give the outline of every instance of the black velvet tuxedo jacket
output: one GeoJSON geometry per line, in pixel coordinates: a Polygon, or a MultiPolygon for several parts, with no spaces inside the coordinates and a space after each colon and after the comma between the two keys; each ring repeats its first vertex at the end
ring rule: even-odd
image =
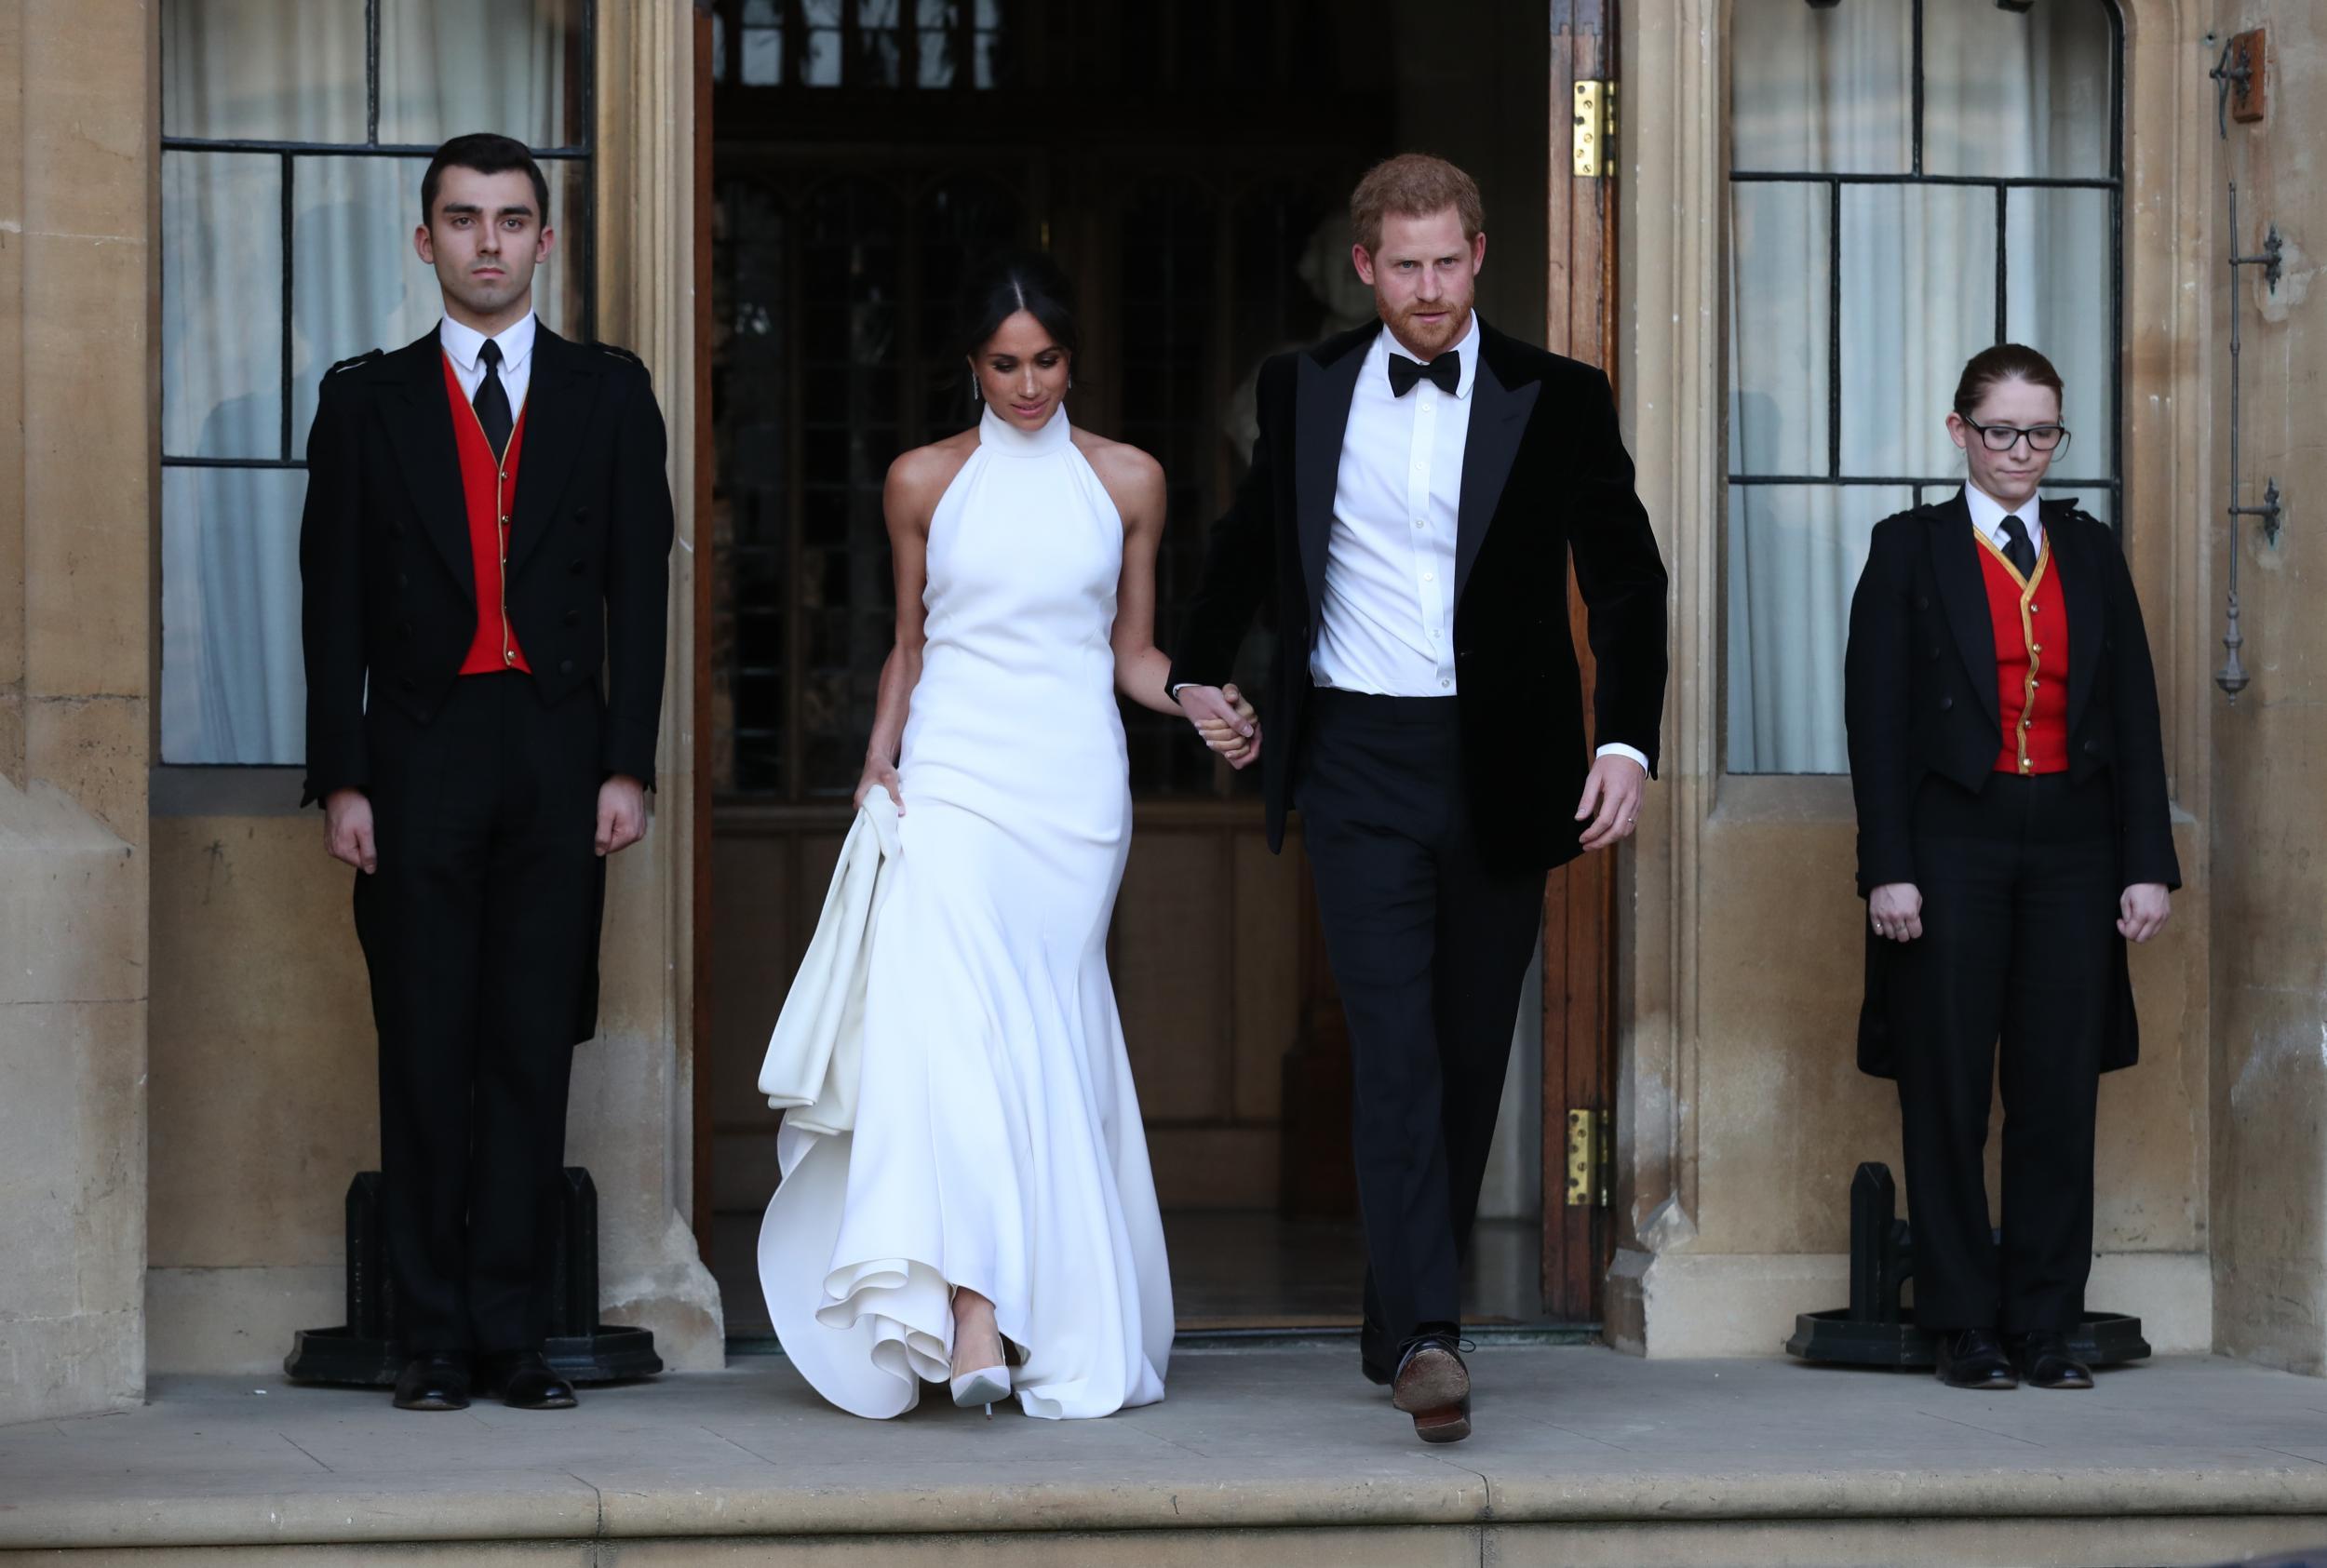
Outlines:
{"type": "MultiPolygon", "coordinates": [[[[1580,825],[1571,820],[1590,764],[1567,612],[1567,567],[1571,550],[1596,659],[1594,741],[1633,745],[1656,766],[1666,672],[1666,573],[1634,484],[1607,380],[1598,369],[1523,343],[1481,322],[1459,501],[1453,638],[1467,783],[1477,817],[1516,859],[1548,868],[1578,855],[1580,825]]],[[[1186,613],[1170,681],[1224,685],[1255,608],[1270,601],[1280,640],[1276,666],[1259,701],[1263,729],[1262,766],[1269,843],[1280,847],[1300,749],[1343,441],[1358,373],[1379,327],[1375,323],[1266,362],[1258,382],[1258,441],[1231,506],[1213,527],[1202,585],[1186,613]]]]}
{"type": "MultiPolygon", "coordinates": [[[[1853,596],[1845,664],[1845,712],[1858,830],[1858,887],[1862,898],[1881,885],[1917,880],[1912,829],[1916,794],[1934,775],[1975,795],[1987,785],[2003,745],[1995,636],[1971,516],[1960,490],[1946,500],[1887,517],[1873,531],[1868,560],[1853,596]]],[[[2119,884],[2181,885],[2172,837],[2159,710],[2149,646],[2131,577],[2112,530],[2066,501],[2043,500],[2040,517],[2068,619],[2068,735],[2071,780],[2079,785],[2105,774],[2114,804],[2119,884]]],[[[1866,950],[1867,998],[1862,1012],[1859,1052],[1862,1070],[1891,1077],[1890,1044],[1880,1001],[1891,944],[1870,933],[1866,950]]],[[[2116,967],[2117,1017],[2104,1057],[2104,1071],[2133,1065],[2139,1047],[2122,942],[2116,967]]]]}
{"type": "MultiPolygon", "coordinates": [[[[476,634],[478,592],[439,339],[435,329],[403,349],[343,363],[325,376],[309,443],[309,480],[301,539],[307,712],[305,804],[343,787],[369,788],[365,702],[394,704],[422,725],[440,709],[476,634]]],[[[629,774],[652,786],[666,655],[667,556],[673,534],[664,423],[644,365],[625,350],[572,342],[540,326],[523,414],[525,427],[508,546],[506,595],[510,623],[546,705],[604,677],[599,766],[606,775],[629,774]]]]}

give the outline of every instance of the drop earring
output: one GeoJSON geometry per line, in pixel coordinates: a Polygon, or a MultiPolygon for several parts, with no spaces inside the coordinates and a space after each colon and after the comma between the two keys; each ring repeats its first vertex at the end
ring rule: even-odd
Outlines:
{"type": "Polygon", "coordinates": [[[969,390],[970,398],[974,405],[983,403],[982,390],[974,376],[969,390]]]}

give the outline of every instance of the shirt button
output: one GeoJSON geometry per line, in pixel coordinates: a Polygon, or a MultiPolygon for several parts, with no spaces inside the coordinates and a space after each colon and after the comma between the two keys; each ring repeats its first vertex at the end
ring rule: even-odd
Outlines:
{"type": "Polygon", "coordinates": [[[1440,684],[1442,689],[1450,688],[1452,683],[1450,678],[1441,677],[1440,684]]]}
{"type": "Polygon", "coordinates": [[[1429,571],[1425,571],[1422,575],[1422,581],[1427,582],[1431,582],[1434,581],[1434,572],[1429,571]]]}
{"type": "Polygon", "coordinates": [[[1418,529],[1425,528],[1427,526],[1425,520],[1420,517],[1416,517],[1413,521],[1413,526],[1418,529]]]}

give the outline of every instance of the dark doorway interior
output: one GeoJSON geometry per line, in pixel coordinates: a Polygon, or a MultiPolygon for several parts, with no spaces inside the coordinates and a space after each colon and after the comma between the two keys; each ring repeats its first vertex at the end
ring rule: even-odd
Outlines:
{"type": "MultiPolygon", "coordinates": [[[[1173,510],[1158,576],[1164,625],[1200,568],[1204,530],[1243,469],[1254,373],[1265,356],[1369,318],[1370,300],[1347,265],[1346,192],[1371,161],[1408,146],[1444,153],[1480,178],[1491,217],[1484,314],[1531,338],[1544,320],[1548,43],[1540,3],[1448,0],[1422,14],[1379,0],[1091,5],[1067,0],[719,0],[715,28],[713,391],[717,467],[710,622],[712,822],[711,1252],[734,1333],[765,1330],[752,1264],[758,1215],[774,1181],[774,1118],[753,1090],[759,1061],[844,834],[894,613],[880,488],[893,455],[973,422],[949,332],[963,267],[1002,245],[1047,246],[1078,280],[1084,336],[1071,417],[1151,451],[1165,464],[1173,510]]],[[[1127,708],[1137,815],[1110,954],[1172,1242],[1184,1327],[1353,1325],[1361,1259],[1347,1176],[1346,1085],[1330,989],[1304,910],[1307,873],[1296,842],[1271,857],[1261,841],[1254,780],[1215,766],[1177,723],[1127,708]],[[1178,981],[1190,956],[1209,959],[1231,983],[1205,992],[1178,981]]],[[[1515,1162],[1483,1226],[1474,1304],[1484,1319],[1540,1320],[1540,1092],[1523,1072],[1506,1106],[1515,1162]]],[[[1273,651],[1262,627],[1243,655],[1256,676],[1273,651]]]]}

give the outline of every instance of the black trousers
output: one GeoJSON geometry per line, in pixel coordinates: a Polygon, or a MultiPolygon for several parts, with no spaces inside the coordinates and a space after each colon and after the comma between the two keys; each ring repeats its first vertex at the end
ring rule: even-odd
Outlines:
{"type": "Polygon", "coordinates": [[[595,853],[599,697],[586,687],[552,709],[543,704],[531,676],[512,671],[460,678],[441,712],[421,726],[385,704],[369,720],[378,871],[356,876],[355,915],[370,973],[379,1043],[383,1233],[403,1340],[410,1352],[537,1349],[545,1335],[572,1053],[593,980],[605,864],[595,853]]]}
{"type": "Polygon", "coordinates": [[[2119,895],[2112,794],[2105,773],[2079,789],[2064,774],[2026,778],[1997,774],[1975,796],[1944,780],[1927,780],[1916,802],[1913,832],[1924,935],[1895,949],[1887,1002],[1895,1040],[1918,1322],[1939,1330],[1982,1327],[2014,1333],[2077,1325],[2092,1261],[2095,1121],[2100,1057],[2109,1020],[2119,895]],[[1984,1156],[1997,1072],[2003,1104],[2001,1247],[1991,1229],[1984,1156]]]}
{"type": "Polygon", "coordinates": [[[1367,1315],[1395,1342],[1424,1323],[1459,1323],[1460,1277],[1494,1128],[1525,972],[1540,929],[1545,874],[1496,852],[1491,824],[1475,821],[1467,800],[1458,705],[1448,699],[1379,697],[1322,689],[1313,693],[1293,787],[1319,901],[1322,928],[1348,1023],[1352,1048],[1357,1182],[1368,1253],[1367,1315]]]}

